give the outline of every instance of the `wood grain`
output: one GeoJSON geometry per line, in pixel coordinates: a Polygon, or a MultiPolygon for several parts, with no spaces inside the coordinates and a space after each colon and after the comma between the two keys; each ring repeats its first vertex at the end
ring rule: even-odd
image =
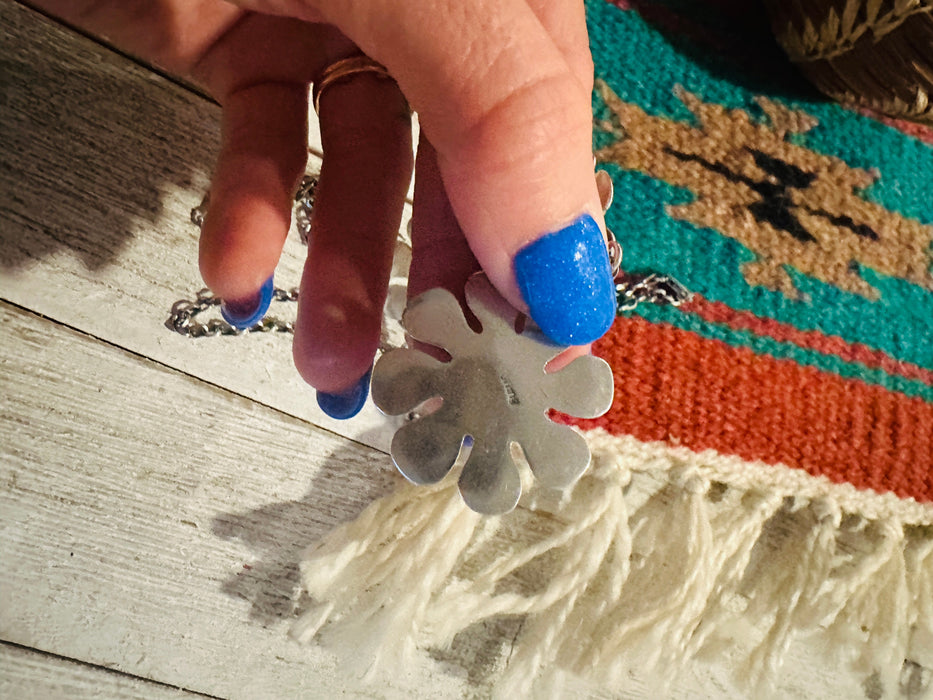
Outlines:
{"type": "Polygon", "coordinates": [[[0,643],[0,698],[39,698],[46,700],[81,698],[104,700],[197,700],[211,697],[129,676],[103,668],[80,663],[9,644],[0,643]]]}
{"type": "MultiPolygon", "coordinates": [[[[396,477],[384,455],[278,412],[3,304],[0,319],[7,340],[0,346],[3,388],[0,400],[0,513],[3,521],[0,555],[4,570],[0,601],[0,637],[5,640],[212,695],[227,697],[331,697],[342,691],[351,697],[372,697],[374,693],[317,647],[301,647],[286,637],[297,604],[297,563],[304,548],[388,488],[396,477]]],[[[375,696],[399,697],[421,687],[436,687],[438,696],[458,697],[459,681],[429,662],[409,670],[375,696]]]]}
{"type": "MultiPolygon", "coordinates": [[[[258,335],[192,340],[170,332],[164,324],[175,301],[192,298],[203,285],[197,267],[197,229],[190,221],[190,213],[206,192],[219,138],[219,107],[200,96],[17,4],[0,3],[0,68],[4,97],[0,105],[0,125],[5,146],[0,150],[0,297],[58,321],[364,443],[386,449],[393,429],[370,403],[354,421],[334,421],[318,410],[313,390],[303,383],[292,365],[290,335],[258,335]]],[[[288,288],[299,283],[305,250],[295,236],[290,238],[276,273],[277,285],[288,288]]],[[[275,304],[273,314],[294,319],[294,305],[275,304]]],[[[319,168],[320,158],[311,155],[309,169],[319,168]]]]}
{"type": "MultiPolygon", "coordinates": [[[[305,547],[392,486],[397,477],[382,453],[70,329],[4,304],[0,308],[5,340],[0,346],[0,533],[0,560],[5,564],[0,597],[0,639],[175,686],[225,698],[290,697],[424,697],[485,697],[488,674],[500,665],[516,626],[494,621],[464,636],[451,649],[429,651],[397,675],[373,687],[360,682],[365,669],[342,666],[319,646],[301,647],[287,639],[287,630],[302,602],[297,593],[297,563],[305,547]]],[[[806,646],[797,645],[779,685],[782,698],[856,698],[859,680],[832,668],[812,668],[806,646]]],[[[695,675],[679,681],[670,698],[743,698],[730,682],[727,667],[696,666],[695,675]]],[[[650,698],[650,688],[636,674],[620,697],[650,698]]],[[[582,688],[570,697],[608,697],[582,688]]]]}

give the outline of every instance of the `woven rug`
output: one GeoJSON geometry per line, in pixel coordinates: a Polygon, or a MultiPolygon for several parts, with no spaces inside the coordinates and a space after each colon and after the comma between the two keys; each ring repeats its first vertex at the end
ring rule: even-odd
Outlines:
{"type": "Polygon", "coordinates": [[[909,686],[922,693],[933,657],[933,130],[857,113],[820,98],[780,53],[760,9],[726,1],[591,2],[587,4],[596,71],[594,143],[598,162],[614,179],[615,202],[606,219],[624,247],[623,267],[631,274],[670,274],[694,294],[679,308],[644,303],[624,313],[594,350],[614,368],[616,391],[611,411],[595,421],[575,421],[590,443],[594,464],[567,496],[531,491],[510,515],[484,519],[463,507],[452,478],[430,488],[404,485],[309,550],[303,569],[304,586],[315,603],[295,628],[299,638],[315,637],[396,669],[415,648],[446,649],[466,630],[501,619],[520,620],[510,654],[483,680],[493,692],[524,697],[558,689],[570,677],[621,691],[632,668],[664,688],[676,674],[711,659],[727,660],[740,686],[765,693],[794,638],[818,634],[829,663],[847,663],[872,682],[876,698],[909,686]]]}

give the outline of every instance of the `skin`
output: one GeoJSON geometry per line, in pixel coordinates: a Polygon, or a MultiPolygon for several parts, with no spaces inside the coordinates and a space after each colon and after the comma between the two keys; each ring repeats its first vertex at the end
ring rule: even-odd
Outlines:
{"type": "Polygon", "coordinates": [[[306,164],[308,85],[333,61],[362,51],[388,68],[396,83],[365,74],[331,86],[322,94],[320,120],[325,156],[315,206],[312,240],[302,282],[294,349],[295,364],[305,380],[321,392],[338,393],[355,384],[371,365],[376,350],[392,252],[411,169],[409,106],[419,113],[422,135],[417,161],[410,294],[440,285],[460,292],[468,275],[481,267],[515,308],[525,309],[512,272],[512,258],[523,246],[587,213],[603,224],[593,173],[590,96],[593,78],[582,3],[578,0],[248,0],[42,0],[43,8],[165,69],[197,81],[223,106],[222,145],[211,183],[211,206],[200,241],[200,268],[205,281],[216,294],[232,302],[249,300],[274,270],[288,231],[292,195],[306,164]]]}

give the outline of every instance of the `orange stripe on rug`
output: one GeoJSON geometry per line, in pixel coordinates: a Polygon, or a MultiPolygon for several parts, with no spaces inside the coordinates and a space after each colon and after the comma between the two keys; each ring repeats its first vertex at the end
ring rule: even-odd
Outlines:
{"type": "Polygon", "coordinates": [[[594,346],[594,352],[609,362],[615,375],[616,394],[610,411],[598,420],[570,421],[584,429],[601,427],[616,435],[627,434],[644,441],[661,441],[698,451],[709,449],[775,465],[782,464],[862,488],[933,503],[933,404],[916,397],[910,397],[853,379],[848,379],[696,335],[667,325],[657,325],[637,317],[619,318],[607,335],[594,346]]]}
{"type": "Polygon", "coordinates": [[[867,108],[857,108],[855,111],[875,119],[889,126],[929,144],[933,144],[933,127],[915,122],[895,118],[884,115],[867,108]]]}
{"type": "Polygon", "coordinates": [[[751,312],[735,310],[723,303],[710,301],[698,295],[694,295],[691,300],[680,306],[681,311],[692,313],[709,322],[724,325],[736,330],[747,330],[759,336],[769,337],[777,341],[791,343],[802,348],[837,357],[843,360],[881,369],[889,374],[920,381],[933,387],[933,372],[918,365],[898,360],[884,352],[859,343],[850,343],[839,336],[828,336],[819,331],[806,331],[778,321],[757,316],[751,312]]]}

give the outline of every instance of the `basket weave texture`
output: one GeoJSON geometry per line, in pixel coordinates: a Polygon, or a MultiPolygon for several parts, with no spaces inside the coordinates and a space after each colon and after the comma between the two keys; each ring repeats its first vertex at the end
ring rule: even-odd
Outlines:
{"type": "Polygon", "coordinates": [[[766,0],[776,37],[792,60],[821,91],[844,104],[868,108],[893,117],[933,124],[933,0],[808,0],[804,2],[789,2],[785,0],[766,0]]]}

